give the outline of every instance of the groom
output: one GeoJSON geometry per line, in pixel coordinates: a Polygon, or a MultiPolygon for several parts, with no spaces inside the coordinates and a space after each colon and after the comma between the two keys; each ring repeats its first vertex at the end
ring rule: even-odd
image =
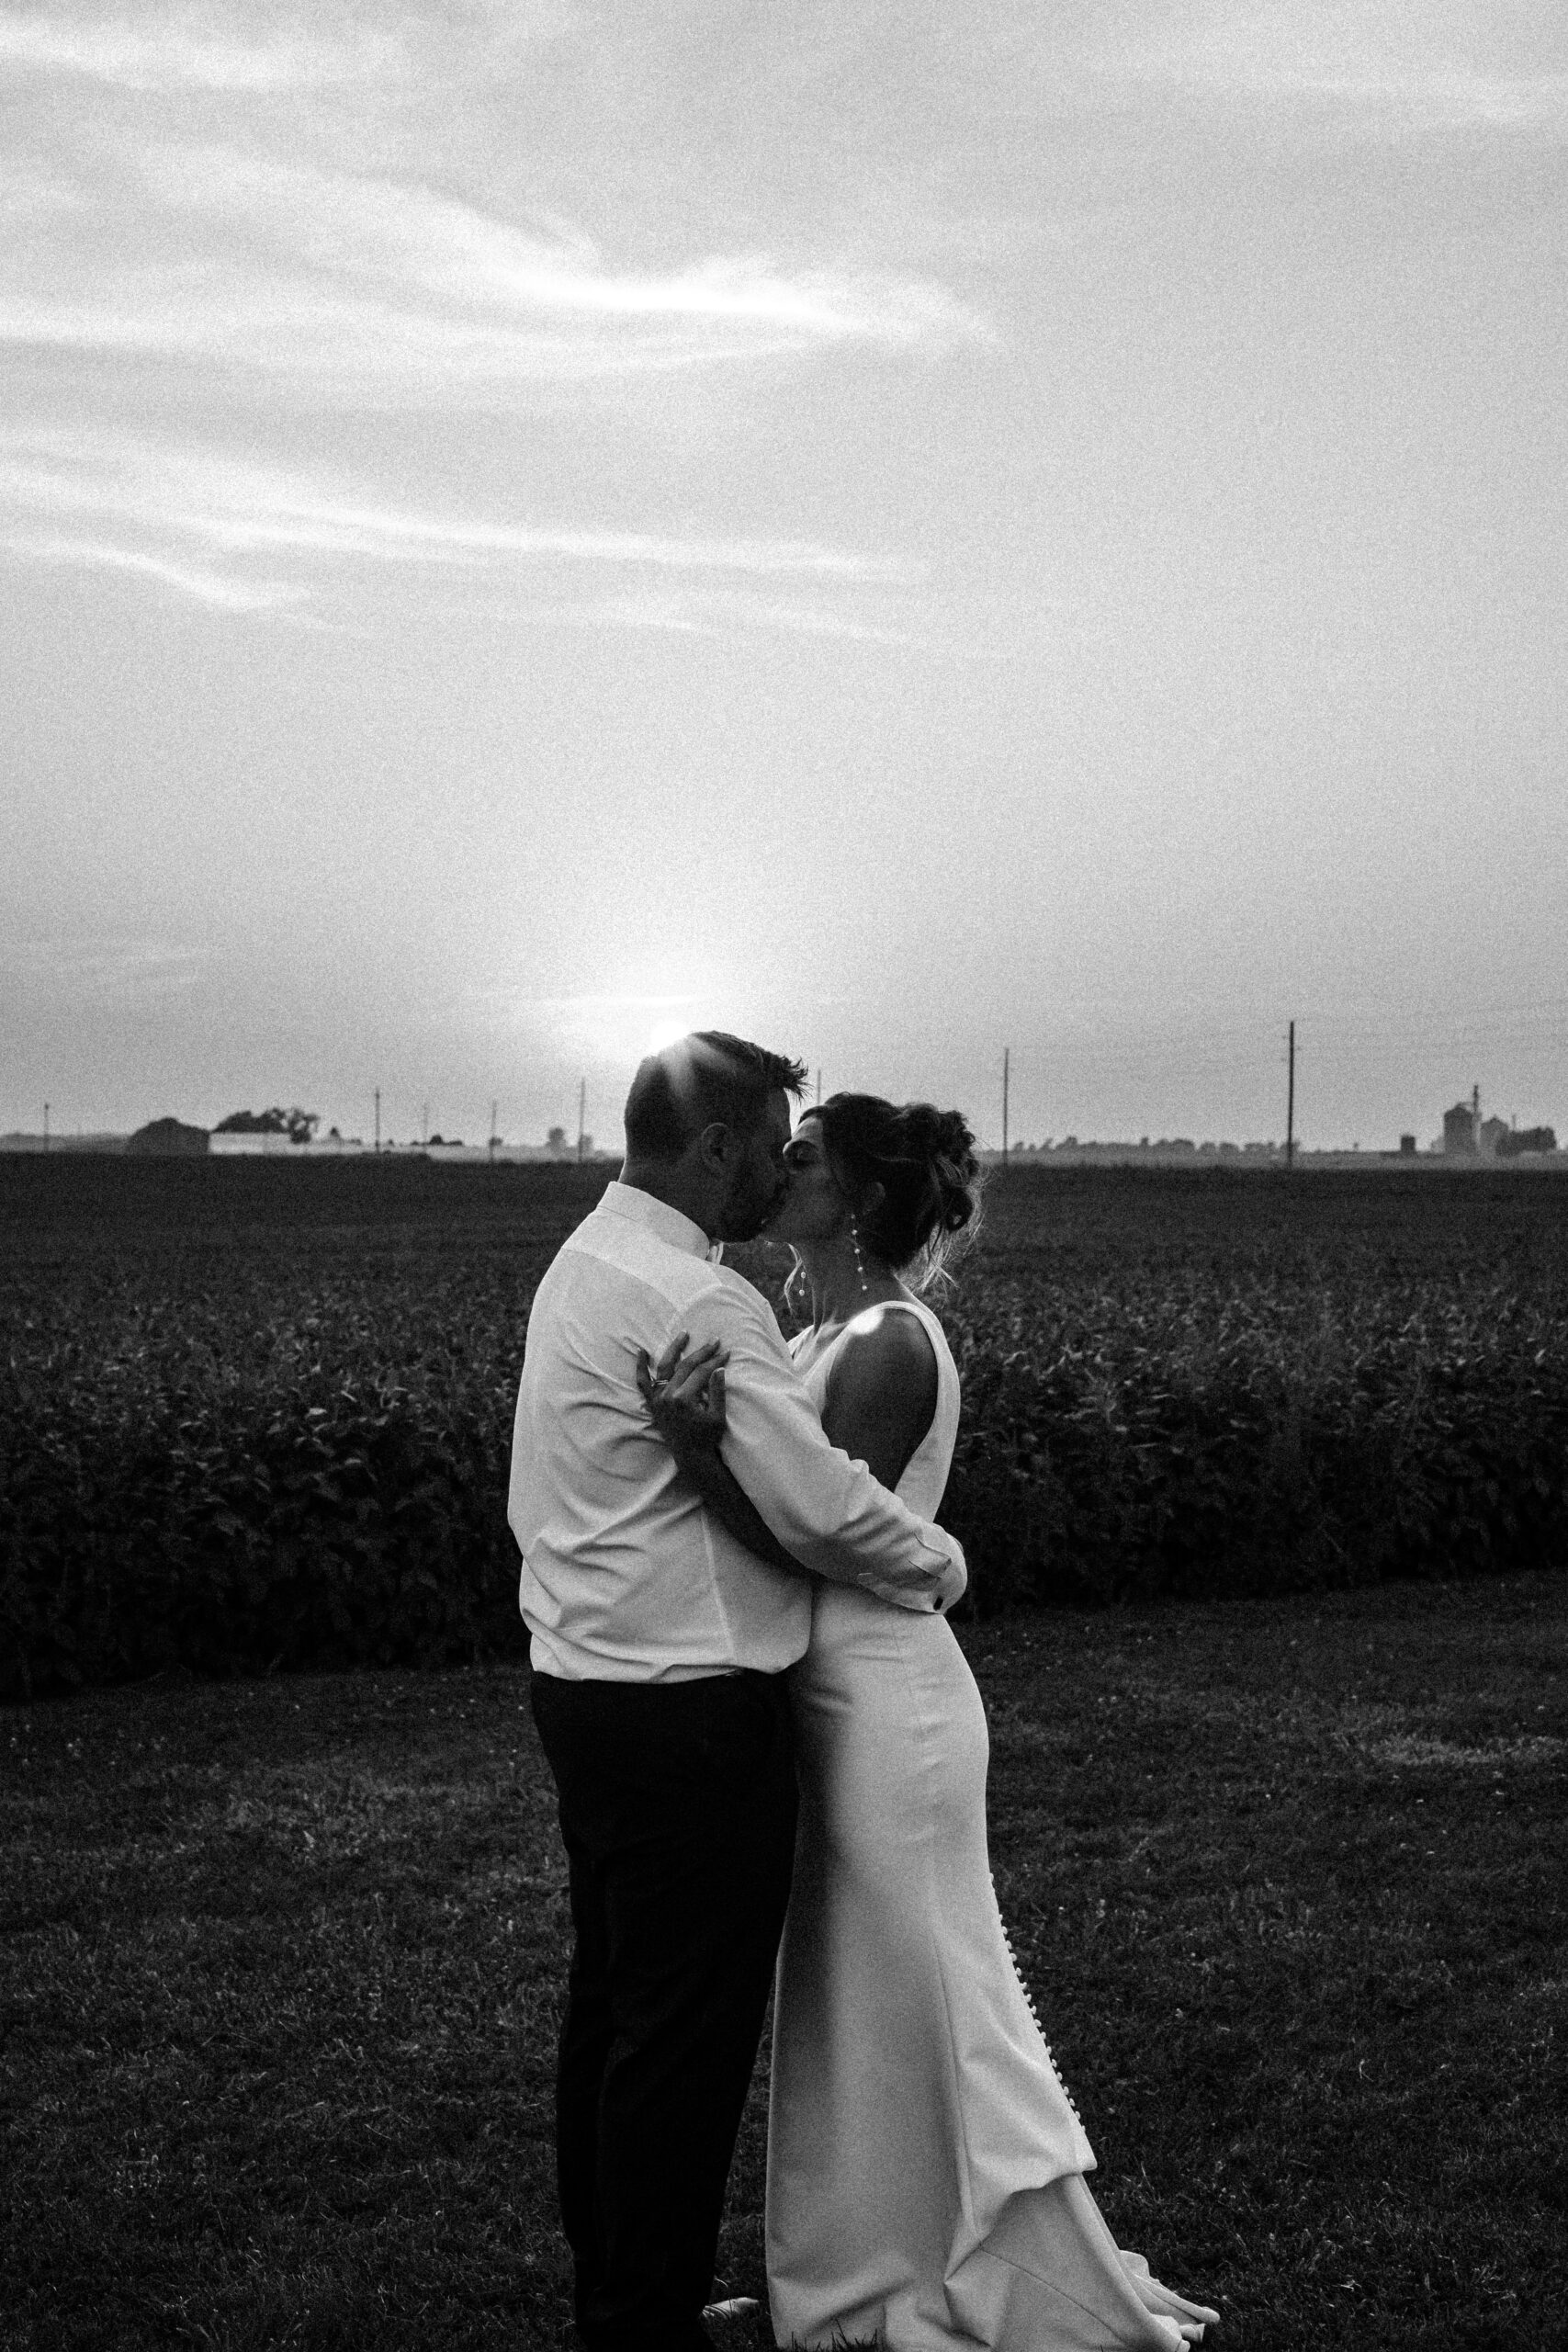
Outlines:
{"type": "Polygon", "coordinates": [[[574,2257],[577,2320],[586,2352],[690,2352],[702,2346],[727,2180],[789,1894],[796,1794],[784,1673],[807,1645],[812,1576],[863,1585],[908,1608],[945,1608],[964,1588],[963,1552],[828,1443],[764,1301],[709,1245],[755,1237],[782,1203],[797,1063],[722,1033],[698,1033],[641,1063],[627,1098],[622,1175],[555,1258],[534,1299],[516,1414],[508,1516],[524,1557],[519,1604],[532,1635],[533,1712],[558,1788],[575,1938],[558,2062],[558,2177],[563,2227],[574,2257]],[[649,1422],[636,1377],[639,1350],[657,1363],[680,1335],[728,1350],[726,1462],[802,1575],[757,1560],[705,1512],[649,1422]]]}

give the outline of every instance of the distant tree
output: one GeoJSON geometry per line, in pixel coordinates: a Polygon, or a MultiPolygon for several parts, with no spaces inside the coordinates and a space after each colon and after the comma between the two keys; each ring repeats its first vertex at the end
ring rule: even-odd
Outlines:
{"type": "Polygon", "coordinates": [[[229,1115],[217,1124],[214,1133],[260,1134],[287,1132],[286,1114],[279,1110],[270,1110],[258,1114],[244,1109],[229,1115]]]}
{"type": "Polygon", "coordinates": [[[564,1152],[568,1148],[566,1131],[558,1125],[548,1129],[547,1136],[547,1148],[554,1152],[564,1152]]]}
{"type": "Polygon", "coordinates": [[[287,1110],[276,1104],[259,1114],[245,1111],[236,1112],[220,1122],[214,1132],[244,1134],[286,1135],[295,1144],[310,1143],[320,1120],[320,1114],[305,1112],[297,1105],[287,1110]]]}
{"type": "Polygon", "coordinates": [[[1532,1128],[1508,1131],[1498,1138],[1495,1146],[1497,1158],[1508,1158],[1523,1153],[1553,1152],[1558,1148],[1554,1130],[1550,1125],[1532,1128]]]}

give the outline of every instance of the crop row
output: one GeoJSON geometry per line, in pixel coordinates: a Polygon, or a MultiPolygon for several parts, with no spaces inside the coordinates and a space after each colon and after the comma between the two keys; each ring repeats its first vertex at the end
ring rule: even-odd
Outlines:
{"type": "MultiPolygon", "coordinates": [[[[516,1649],[516,1555],[503,1515],[511,1419],[534,1261],[507,1271],[446,1254],[284,1267],[236,1246],[152,1283],[145,1270],[38,1273],[12,1300],[0,1364],[0,1688],[14,1694],[185,1668],[211,1673],[468,1657],[516,1649]]],[[[1002,1257],[975,1261],[942,1308],[964,1375],[964,1415],[943,1516],[967,1545],[979,1611],[1064,1599],[1243,1593],[1560,1562],[1568,1555],[1568,1305],[1561,1290],[1430,1277],[1370,1280],[1144,1264],[1114,1279],[1002,1257]]]]}
{"type": "Polygon", "coordinates": [[[1568,1324],[1562,1302],[1526,1302],[1506,1285],[1463,1291],[1436,1280],[1371,1288],[1255,1276],[1224,1287],[1191,1271],[1113,1291],[1088,1283],[1075,1293],[1042,1280],[962,1295],[949,1319],[966,1401],[944,1512],[964,1537],[981,1611],[1025,1600],[1247,1594],[1555,1564],[1568,1559],[1568,1324]]]}

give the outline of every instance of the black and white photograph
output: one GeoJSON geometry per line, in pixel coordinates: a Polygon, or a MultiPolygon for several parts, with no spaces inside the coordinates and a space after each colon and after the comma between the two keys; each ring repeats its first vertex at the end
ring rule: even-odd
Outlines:
{"type": "Polygon", "coordinates": [[[1568,2352],[1568,15],[1525,0],[0,0],[0,2352],[1568,2352]]]}

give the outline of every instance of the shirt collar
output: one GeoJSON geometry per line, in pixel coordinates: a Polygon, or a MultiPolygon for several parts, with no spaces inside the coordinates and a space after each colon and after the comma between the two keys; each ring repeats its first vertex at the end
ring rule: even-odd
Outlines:
{"type": "Polygon", "coordinates": [[[644,1227],[681,1252],[716,1261],[722,1251],[722,1243],[711,1243],[703,1228],[682,1213],[640,1189],[614,1180],[608,1184],[600,1204],[603,1211],[624,1217],[644,1227]]]}

